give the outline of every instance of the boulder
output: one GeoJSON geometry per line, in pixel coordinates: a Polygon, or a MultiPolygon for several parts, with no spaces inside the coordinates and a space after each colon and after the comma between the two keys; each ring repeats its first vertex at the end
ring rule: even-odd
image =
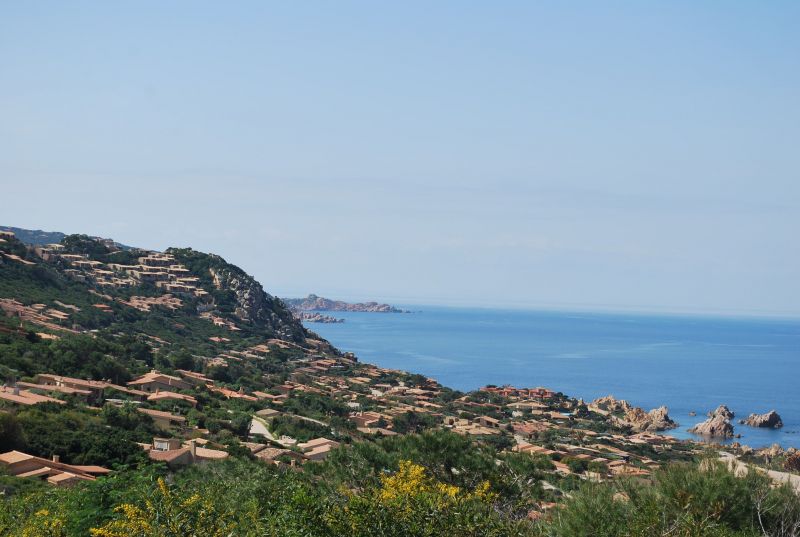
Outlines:
{"type": "Polygon", "coordinates": [[[627,412],[633,408],[626,400],[617,400],[613,395],[609,395],[594,400],[591,404],[597,407],[612,413],[619,412],[627,412]]]}
{"type": "Polygon", "coordinates": [[[725,404],[718,406],[714,411],[707,413],[708,417],[712,418],[719,415],[725,418],[723,419],[729,420],[733,419],[735,416],[734,412],[730,410],[725,404]]]}
{"type": "Polygon", "coordinates": [[[675,428],[679,425],[675,421],[671,419],[668,413],[668,408],[665,406],[661,406],[647,413],[645,421],[640,423],[640,426],[644,425],[643,431],[662,431],[675,428]]]}
{"type": "Polygon", "coordinates": [[[747,419],[740,420],[740,423],[753,427],[764,428],[781,428],[783,425],[782,419],[775,410],[771,410],[764,414],[750,414],[747,419]]]}

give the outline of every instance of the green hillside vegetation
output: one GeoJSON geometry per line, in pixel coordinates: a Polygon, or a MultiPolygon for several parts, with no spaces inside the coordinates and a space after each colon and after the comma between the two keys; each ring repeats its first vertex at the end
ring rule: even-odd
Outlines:
{"type": "MultiPolygon", "coordinates": [[[[287,471],[240,459],[191,468],[168,478],[161,469],[151,467],[127,472],[71,489],[34,488],[11,496],[0,513],[0,536],[75,536],[178,537],[208,535],[328,537],[344,535],[390,537],[449,535],[456,536],[539,536],[566,537],[595,536],[610,537],[676,535],[683,537],[747,537],[796,535],[800,506],[797,496],[786,488],[773,488],[767,479],[756,474],[738,479],[720,464],[674,465],[658,473],[650,486],[624,481],[613,486],[584,485],[548,520],[534,522],[514,516],[496,505],[495,492],[484,484],[455,486],[447,483],[421,465],[405,462],[387,468],[386,476],[355,487],[348,478],[320,480],[302,473],[287,471]]],[[[407,456],[420,455],[412,449],[407,456]]]]}

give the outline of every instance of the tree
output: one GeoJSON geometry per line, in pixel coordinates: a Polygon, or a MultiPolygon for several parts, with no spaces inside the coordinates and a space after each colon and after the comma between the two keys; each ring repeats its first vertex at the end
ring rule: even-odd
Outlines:
{"type": "Polygon", "coordinates": [[[23,432],[22,427],[16,416],[10,413],[0,411],[0,452],[4,452],[14,450],[24,450],[26,446],[25,438],[23,432]]]}

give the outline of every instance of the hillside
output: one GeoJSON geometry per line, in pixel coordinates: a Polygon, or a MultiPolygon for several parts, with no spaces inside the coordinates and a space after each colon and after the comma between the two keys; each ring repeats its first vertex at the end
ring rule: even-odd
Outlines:
{"type": "Polygon", "coordinates": [[[649,413],[610,397],[588,404],[547,388],[486,387],[471,393],[456,392],[425,376],[359,362],[304,327],[287,306],[243,270],[216,255],[179,247],[160,252],[121,248],[112,241],[80,235],[64,236],[58,244],[27,245],[8,232],[0,234],[0,335],[0,503],[0,536],[174,536],[193,535],[292,536],[419,536],[444,535],[498,536],[659,535],[755,536],[799,523],[800,503],[792,490],[775,486],[778,478],[800,470],[800,457],[795,451],[731,449],[725,463],[752,470],[746,478],[736,477],[706,446],[653,434],[671,423],[664,408],[649,413]],[[657,416],[660,421],[640,423],[629,416],[657,416]],[[771,475],[758,472],[768,459],[771,475]]]}

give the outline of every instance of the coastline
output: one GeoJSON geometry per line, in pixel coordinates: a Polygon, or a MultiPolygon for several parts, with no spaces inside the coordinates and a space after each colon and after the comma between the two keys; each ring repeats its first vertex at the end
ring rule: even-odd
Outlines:
{"type": "MultiPolygon", "coordinates": [[[[680,427],[663,434],[679,439],[705,441],[685,430],[705,419],[705,414],[725,402],[740,416],[776,409],[785,420],[783,430],[756,429],[735,424],[740,443],[755,447],[800,445],[800,403],[791,404],[791,374],[800,366],[792,355],[793,342],[800,341],[800,323],[760,319],[750,320],[664,316],[609,315],[590,312],[558,312],[404,306],[425,312],[419,316],[379,316],[345,312],[346,324],[310,327],[343,350],[352,351],[362,360],[382,366],[424,373],[457,390],[468,391],[488,384],[546,386],[589,401],[611,393],[647,410],[666,404],[680,427]],[[779,341],[761,341],[765,336],[779,341]]],[[[736,443],[735,439],[721,441],[722,446],[736,443]]]]}

